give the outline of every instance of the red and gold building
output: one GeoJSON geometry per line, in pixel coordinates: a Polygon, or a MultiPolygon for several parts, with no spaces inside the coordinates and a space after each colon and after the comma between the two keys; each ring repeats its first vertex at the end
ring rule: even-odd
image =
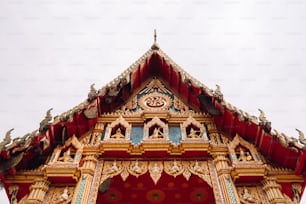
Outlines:
{"type": "Polygon", "coordinates": [[[233,204],[258,203],[299,203],[305,186],[305,147],[306,141],[302,132],[298,130],[300,136],[299,140],[291,138],[277,131],[271,131],[271,124],[260,109],[259,117],[252,116],[225,101],[219,87],[214,91],[208,88],[187,73],[174,62],[154,43],[150,50],[114,80],[100,90],[96,90],[92,85],[85,101],[67,112],[52,118],[50,109],[40,124],[40,128],[22,137],[11,140],[9,131],[0,145],[0,179],[12,204],[62,203],[85,204],[89,203],[114,204],[133,204],[156,203],[160,204],[219,203],[233,204]]]}

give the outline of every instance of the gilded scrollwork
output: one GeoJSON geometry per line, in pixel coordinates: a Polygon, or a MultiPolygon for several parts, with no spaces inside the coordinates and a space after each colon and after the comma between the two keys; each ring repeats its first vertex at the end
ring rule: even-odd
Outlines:
{"type": "Polygon", "coordinates": [[[174,97],[173,104],[175,109],[180,112],[184,112],[189,111],[189,107],[186,105],[180,100],[175,96],[174,97]]]}

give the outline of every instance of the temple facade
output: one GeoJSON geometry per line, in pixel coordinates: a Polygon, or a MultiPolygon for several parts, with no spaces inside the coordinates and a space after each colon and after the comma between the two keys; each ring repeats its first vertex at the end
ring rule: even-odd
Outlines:
{"type": "Polygon", "coordinates": [[[253,116],[226,102],[219,86],[213,91],[187,73],[166,55],[155,42],[151,49],[113,81],[98,90],[91,86],[86,100],[72,109],[53,118],[49,109],[38,129],[19,138],[11,139],[10,134],[12,130],[8,131],[4,140],[0,144],[0,178],[11,204],[38,204],[43,203],[62,204],[146,204],[186,204],[197,203],[246,204],[250,203],[261,204],[299,203],[305,186],[305,141],[303,133],[298,129],[299,141],[275,130],[271,130],[271,122],[266,119],[263,111],[259,109],[259,117],[253,116]]]}

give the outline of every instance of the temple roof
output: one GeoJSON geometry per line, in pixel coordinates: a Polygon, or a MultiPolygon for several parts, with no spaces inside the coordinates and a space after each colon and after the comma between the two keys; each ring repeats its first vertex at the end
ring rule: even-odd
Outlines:
{"type": "Polygon", "coordinates": [[[32,169],[43,163],[52,152],[53,148],[60,144],[64,144],[65,140],[74,135],[78,137],[88,131],[96,124],[97,120],[102,114],[114,111],[128,100],[132,93],[140,89],[147,80],[154,78],[158,78],[164,82],[167,87],[171,88],[180,99],[195,109],[202,112],[210,114],[214,121],[218,130],[226,134],[229,138],[233,138],[237,134],[249,142],[255,145],[267,159],[283,167],[294,169],[297,175],[305,172],[305,146],[306,142],[303,133],[297,129],[300,136],[299,140],[291,138],[276,130],[272,130],[271,122],[266,119],[263,111],[259,109],[260,114],[259,117],[253,116],[232,105],[225,100],[218,84],[215,90],[210,89],[189,74],[177,64],[160,49],[155,41],[149,50],[116,78],[97,91],[92,84],[86,100],[71,109],[52,119],[51,112],[52,109],[48,110],[46,116],[40,123],[40,128],[22,137],[11,140],[10,134],[12,130],[8,131],[4,141],[0,143],[1,154],[0,155],[0,174],[12,174],[19,169],[32,169]],[[34,157],[35,161],[29,163],[34,157]]]}

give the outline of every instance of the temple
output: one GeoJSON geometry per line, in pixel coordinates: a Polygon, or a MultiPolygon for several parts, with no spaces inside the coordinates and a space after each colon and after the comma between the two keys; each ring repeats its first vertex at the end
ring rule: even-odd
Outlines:
{"type": "Polygon", "coordinates": [[[267,120],[263,111],[259,109],[259,117],[253,116],[226,102],[219,86],[213,91],[188,74],[164,53],[157,44],[155,39],[154,44],[144,55],[110,83],[98,90],[92,85],[85,101],[70,110],[54,117],[51,114],[52,109],[48,110],[38,129],[19,138],[11,139],[11,130],[7,132],[5,138],[0,144],[0,178],[11,204],[37,204],[44,203],[101,204],[156,203],[160,204],[197,203],[247,204],[251,203],[262,204],[299,203],[305,186],[305,177],[306,157],[305,148],[306,140],[302,131],[298,130],[299,139],[293,138],[271,128],[271,122],[267,120]]]}

